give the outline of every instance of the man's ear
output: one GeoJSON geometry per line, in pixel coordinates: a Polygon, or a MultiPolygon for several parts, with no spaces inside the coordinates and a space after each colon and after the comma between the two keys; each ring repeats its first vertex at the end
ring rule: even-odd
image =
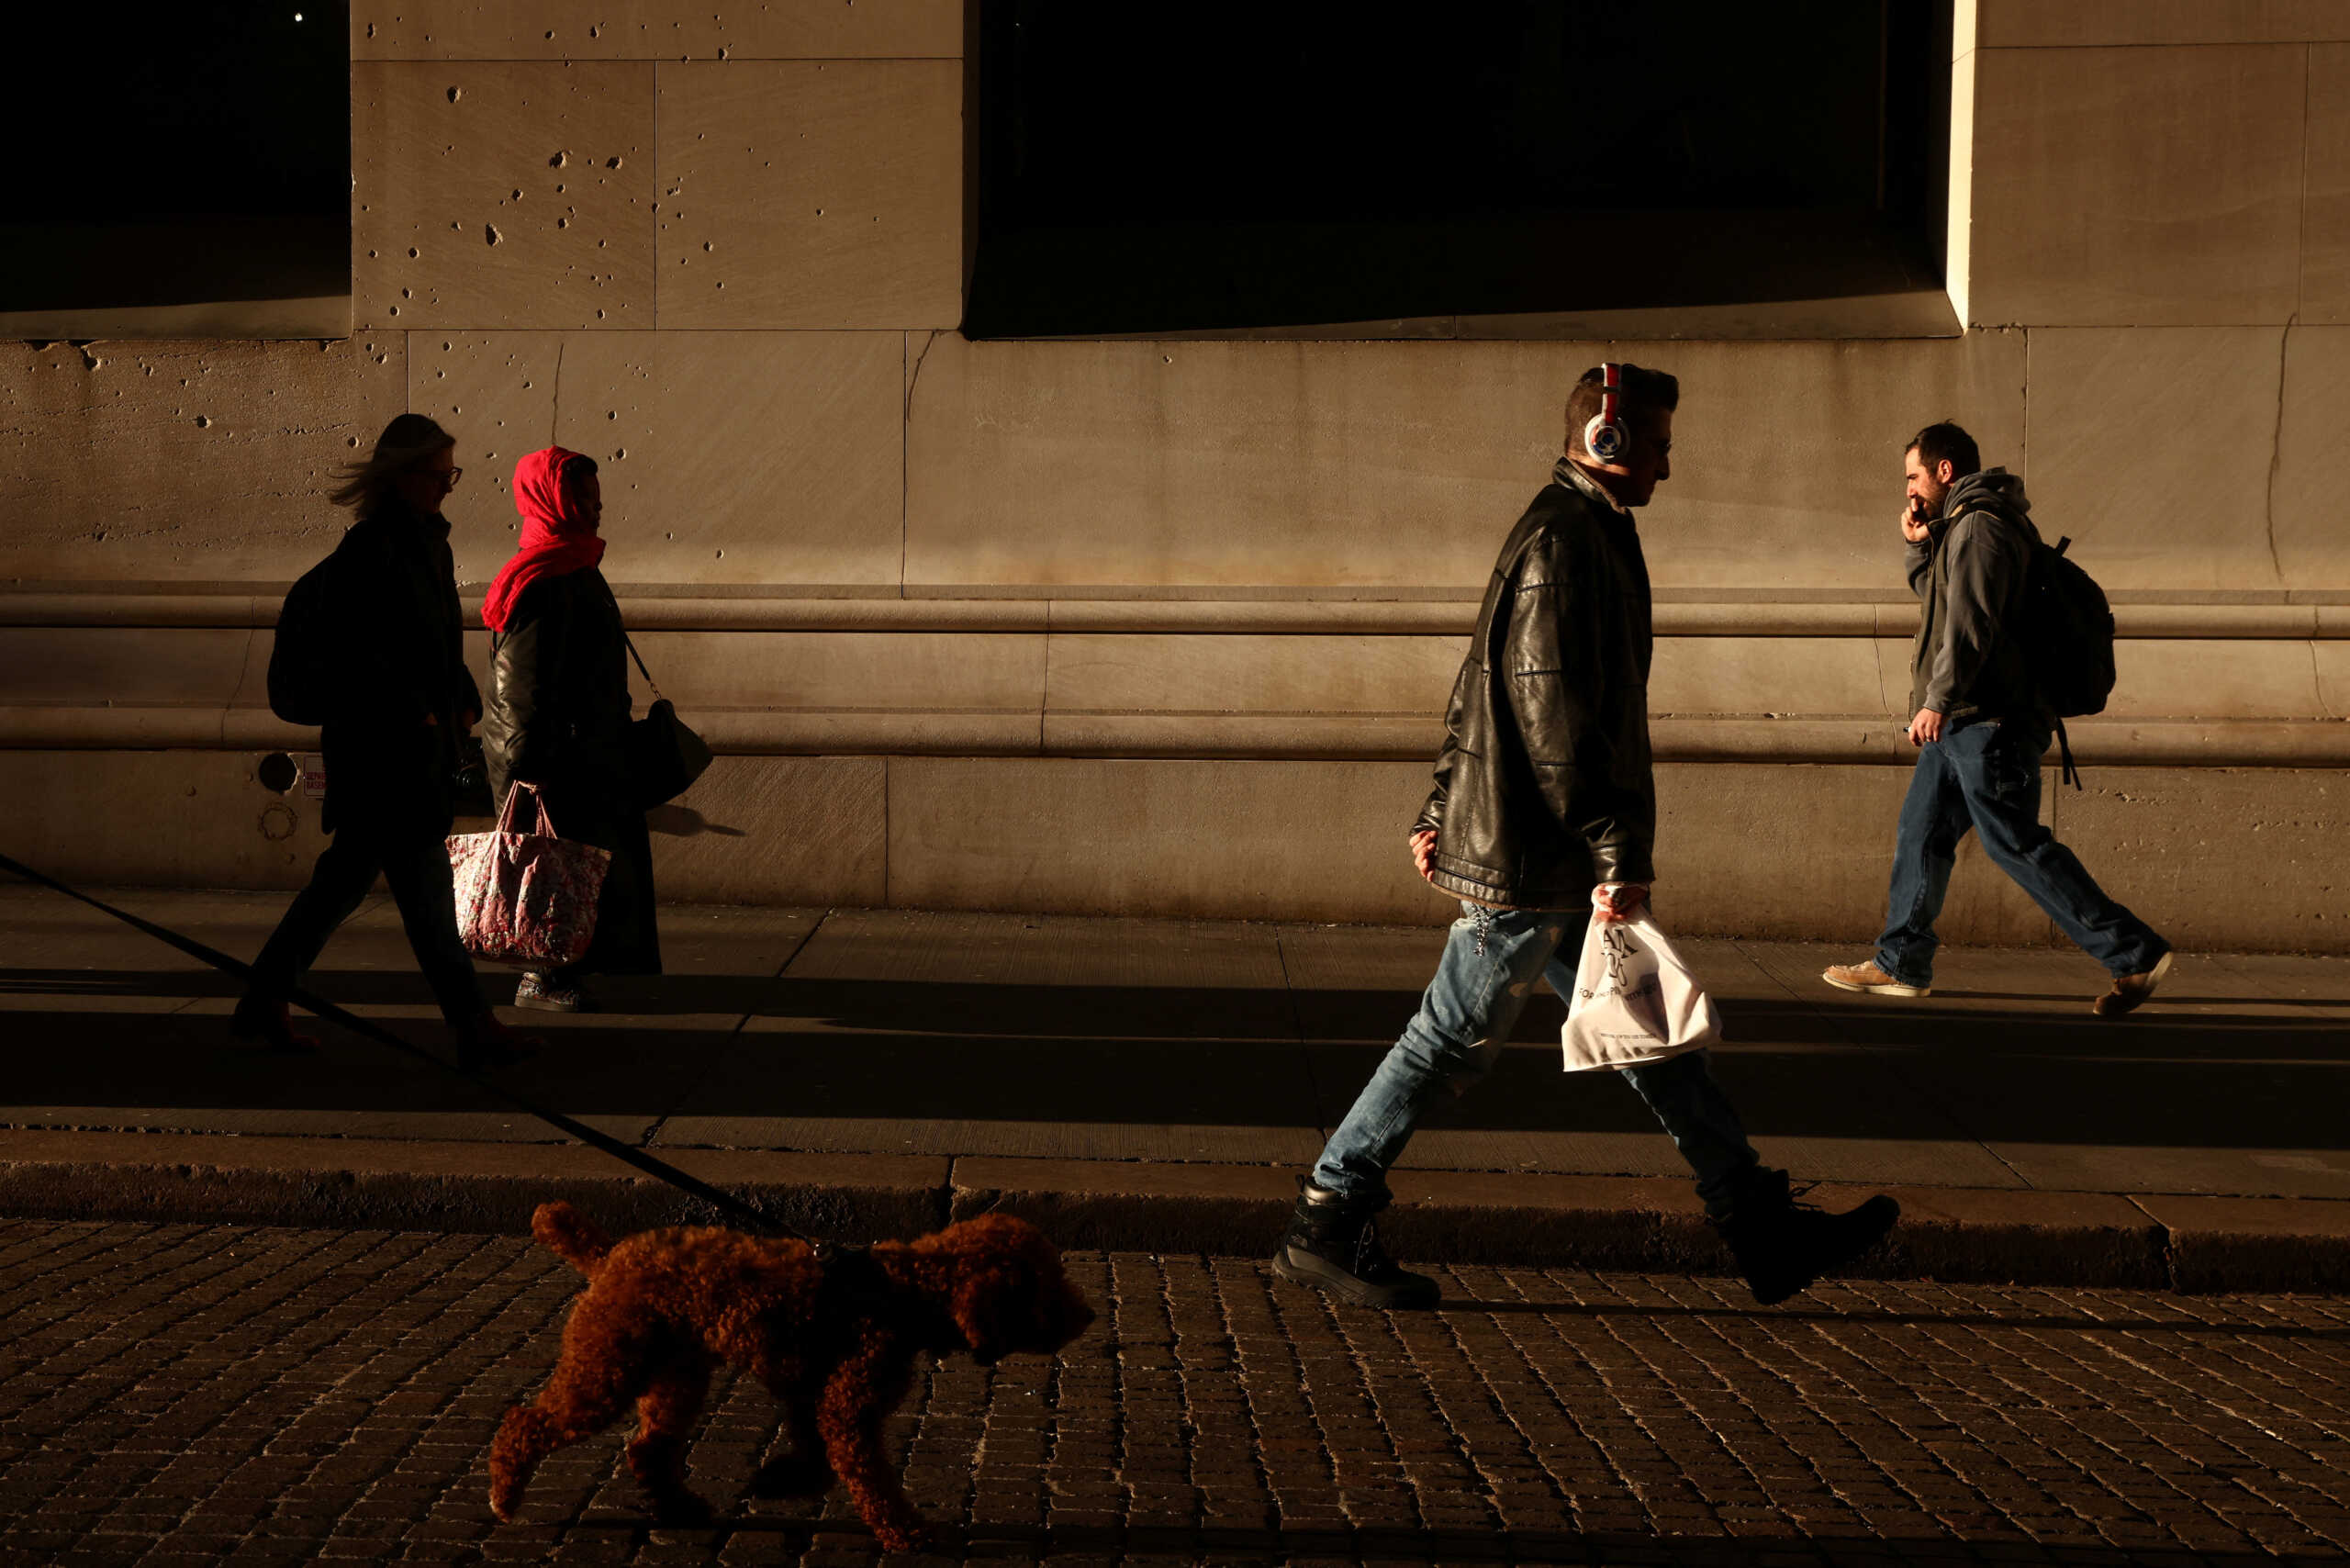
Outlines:
{"type": "Polygon", "coordinates": [[[1936,482],[1945,487],[1954,484],[1956,476],[1953,463],[1947,458],[1937,462],[1935,472],[1936,482]]]}

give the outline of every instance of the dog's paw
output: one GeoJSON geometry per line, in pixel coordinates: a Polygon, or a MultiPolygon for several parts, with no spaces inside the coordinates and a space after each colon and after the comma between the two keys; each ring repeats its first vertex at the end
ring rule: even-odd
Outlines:
{"type": "Polygon", "coordinates": [[[489,1506],[494,1517],[500,1522],[512,1523],[519,1513],[519,1489],[492,1486],[489,1496],[489,1506]]]}
{"type": "Polygon", "coordinates": [[[776,1499],[818,1495],[830,1489],[834,1478],[830,1464],[820,1456],[795,1454],[782,1455],[765,1463],[752,1476],[745,1491],[750,1496],[776,1499]]]}
{"type": "Polygon", "coordinates": [[[931,1539],[931,1532],[926,1524],[917,1518],[909,1521],[875,1524],[873,1530],[876,1540],[886,1553],[909,1553],[920,1551],[931,1539]]]}

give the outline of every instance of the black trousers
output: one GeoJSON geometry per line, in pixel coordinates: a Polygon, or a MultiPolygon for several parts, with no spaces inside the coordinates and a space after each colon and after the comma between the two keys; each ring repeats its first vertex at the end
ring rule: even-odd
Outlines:
{"type": "Polygon", "coordinates": [[[410,811],[384,815],[364,810],[342,810],[330,846],[318,857],[310,881],[295,899],[253,965],[258,989],[297,985],[336,930],[366,900],[379,873],[386,879],[401,915],[407,937],[444,1017],[453,1026],[473,1020],[487,1011],[473,963],[457,933],[452,872],[445,846],[447,823],[410,811]]]}

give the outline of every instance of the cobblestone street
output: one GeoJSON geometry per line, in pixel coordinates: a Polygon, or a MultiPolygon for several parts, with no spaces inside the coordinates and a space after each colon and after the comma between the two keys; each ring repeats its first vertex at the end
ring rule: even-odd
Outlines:
{"type": "MultiPolygon", "coordinates": [[[[1428,1316],[1337,1312],[1245,1259],[1072,1257],[1103,1321],[1058,1361],[945,1362],[918,1382],[890,1434],[945,1559],[1236,1562],[2339,1562],[2350,1529],[2350,1304],[2336,1300],[1853,1283],[1757,1312],[1722,1282],[1551,1271],[1454,1270],[1445,1282],[1460,1305],[1428,1316]]],[[[722,1374],[691,1454],[694,1482],[721,1509],[713,1529],[650,1530],[619,1457],[624,1428],[557,1455],[539,1472],[519,1525],[498,1526],[486,1507],[485,1448],[501,1413],[545,1376],[578,1276],[515,1238],[15,1221],[0,1229],[0,1560],[13,1565],[539,1562],[591,1563],[856,1562],[874,1548],[843,1501],[737,1501],[744,1480],[782,1437],[766,1392],[722,1374]]]]}

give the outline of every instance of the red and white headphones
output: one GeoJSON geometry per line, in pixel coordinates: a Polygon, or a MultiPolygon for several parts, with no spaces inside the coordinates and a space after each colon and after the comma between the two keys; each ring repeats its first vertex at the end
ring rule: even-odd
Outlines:
{"type": "Polygon", "coordinates": [[[1602,398],[1599,411],[1586,424],[1583,434],[1587,454],[1600,464],[1614,464],[1622,456],[1628,443],[1628,435],[1621,420],[1622,366],[1613,362],[1602,364],[1602,398]]]}

